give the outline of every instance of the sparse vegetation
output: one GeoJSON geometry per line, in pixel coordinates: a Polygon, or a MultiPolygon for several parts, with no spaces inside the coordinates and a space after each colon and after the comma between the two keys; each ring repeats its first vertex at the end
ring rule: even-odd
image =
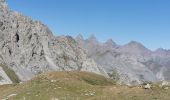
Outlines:
{"type": "Polygon", "coordinates": [[[0,80],[4,79],[2,78],[4,77],[0,76],[0,80]]]}
{"type": "Polygon", "coordinates": [[[109,79],[105,78],[102,76],[87,72],[52,72],[45,74],[41,74],[41,75],[29,81],[22,84],[14,85],[8,85],[0,86],[0,99],[2,99],[8,97],[8,100],[55,100],[56,97],[59,100],[169,100],[170,89],[163,89],[159,87],[158,83],[152,84],[153,88],[151,89],[145,89],[139,86],[135,86],[131,87],[125,86],[115,85],[114,81],[109,79]]]}
{"type": "Polygon", "coordinates": [[[91,73],[87,74],[87,73],[83,75],[79,75],[83,80],[89,84],[94,85],[115,85],[116,84],[115,80],[107,79],[105,77],[101,76],[98,75],[98,76],[95,74],[91,73]],[[93,77],[92,78],[92,76],[93,76],[93,77]]]}
{"type": "Polygon", "coordinates": [[[18,77],[14,71],[8,67],[2,64],[0,64],[0,65],[3,69],[7,75],[11,80],[13,83],[19,83],[20,81],[18,77]]]}
{"type": "Polygon", "coordinates": [[[114,80],[118,81],[120,76],[119,75],[116,69],[111,72],[113,73],[108,73],[109,77],[113,79],[114,80]]]}

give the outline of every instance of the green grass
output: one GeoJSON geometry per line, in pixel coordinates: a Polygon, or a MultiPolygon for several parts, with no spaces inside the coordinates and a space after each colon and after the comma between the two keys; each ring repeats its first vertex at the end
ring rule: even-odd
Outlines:
{"type": "Polygon", "coordinates": [[[105,78],[102,76],[96,74],[85,72],[51,72],[46,74],[42,74],[35,78],[29,81],[22,84],[7,86],[0,86],[0,99],[1,99],[11,94],[16,94],[18,95],[9,98],[9,100],[23,100],[25,97],[25,100],[52,100],[52,98],[57,98],[60,100],[170,100],[170,90],[166,90],[159,87],[158,84],[154,84],[153,88],[151,89],[144,89],[141,87],[135,86],[131,87],[125,86],[115,85],[115,81],[105,78]]]}
{"type": "Polygon", "coordinates": [[[0,65],[3,69],[7,75],[11,80],[13,83],[19,83],[20,81],[18,77],[14,71],[8,67],[2,64],[0,64],[0,65]]]}
{"type": "Polygon", "coordinates": [[[91,85],[98,85],[102,86],[109,85],[115,85],[116,83],[116,81],[109,79],[106,78],[102,76],[94,74],[95,73],[88,73],[87,75],[87,72],[83,72],[80,74],[79,72],[78,75],[82,80],[91,85]],[[82,74],[83,73],[85,74],[82,74]]]}

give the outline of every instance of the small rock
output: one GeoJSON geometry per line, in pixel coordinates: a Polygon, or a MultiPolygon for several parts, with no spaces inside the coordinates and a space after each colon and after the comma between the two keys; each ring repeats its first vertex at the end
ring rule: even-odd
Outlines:
{"type": "Polygon", "coordinates": [[[50,100],[60,100],[57,98],[53,98],[50,100]]]}
{"type": "Polygon", "coordinates": [[[23,95],[23,100],[27,100],[26,99],[23,95]]]}
{"type": "Polygon", "coordinates": [[[94,96],[94,94],[92,93],[89,94],[92,96],[94,96]]]}
{"type": "Polygon", "coordinates": [[[52,83],[57,81],[55,80],[51,80],[52,83]]]}
{"type": "Polygon", "coordinates": [[[164,81],[158,86],[161,88],[165,89],[166,87],[169,88],[167,86],[170,84],[166,81],[164,81]]]}
{"type": "Polygon", "coordinates": [[[12,95],[8,95],[7,98],[8,98],[18,95],[16,94],[10,94],[12,95]]]}
{"type": "Polygon", "coordinates": [[[86,92],[85,96],[89,96],[88,92],[87,94],[86,92]]]}
{"type": "Polygon", "coordinates": [[[166,90],[167,90],[170,88],[168,87],[163,88],[166,90]]]}
{"type": "Polygon", "coordinates": [[[163,81],[161,85],[164,86],[168,86],[170,84],[166,81],[163,81]]]}
{"type": "Polygon", "coordinates": [[[149,84],[148,84],[144,86],[144,89],[151,89],[151,85],[149,84]]]}

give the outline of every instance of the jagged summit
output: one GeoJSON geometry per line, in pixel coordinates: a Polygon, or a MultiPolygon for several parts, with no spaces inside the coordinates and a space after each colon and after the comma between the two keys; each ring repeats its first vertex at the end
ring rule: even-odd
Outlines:
{"type": "Polygon", "coordinates": [[[145,48],[145,46],[139,42],[135,41],[130,41],[130,42],[124,45],[121,46],[127,47],[125,46],[132,47],[141,47],[145,48]]]}
{"type": "Polygon", "coordinates": [[[105,43],[106,45],[113,46],[117,46],[117,45],[112,39],[108,39],[105,43]]]}
{"type": "Polygon", "coordinates": [[[122,52],[124,52],[124,53],[132,55],[138,57],[139,59],[142,58],[142,59],[146,58],[147,59],[151,54],[153,52],[140,43],[135,41],[132,41],[130,42],[129,43],[122,46],[121,46],[119,50],[122,52]]]}
{"type": "Polygon", "coordinates": [[[136,41],[131,41],[127,44],[125,45],[133,46],[144,47],[142,44],[136,41]]]}
{"type": "Polygon", "coordinates": [[[129,43],[122,46],[123,49],[128,51],[132,51],[133,54],[134,50],[136,52],[140,51],[141,52],[149,52],[147,53],[152,52],[142,44],[136,41],[130,41],[129,43]]]}
{"type": "Polygon", "coordinates": [[[78,40],[84,40],[84,36],[83,38],[82,34],[78,34],[76,38],[78,40]]]}
{"type": "Polygon", "coordinates": [[[87,41],[91,42],[95,42],[93,43],[97,42],[98,42],[98,41],[95,35],[93,33],[87,40],[87,41]]]}
{"type": "MultiPolygon", "coordinates": [[[[94,35],[92,35],[89,40],[91,41],[87,41],[85,40],[78,44],[82,46],[87,52],[88,56],[92,58],[100,65],[105,69],[107,73],[112,73],[113,70],[116,70],[118,72],[120,80],[119,81],[127,84],[140,83],[148,81],[155,81],[165,79],[170,79],[169,74],[167,74],[170,70],[168,67],[169,65],[169,61],[170,61],[168,57],[164,57],[168,54],[167,53],[165,54],[162,52],[158,53],[158,54],[153,52],[140,43],[135,41],[132,41],[127,44],[122,46],[118,46],[112,39],[110,39],[104,43],[99,43],[93,41],[97,41],[94,35]],[[162,69],[166,69],[166,71],[164,70],[159,70],[162,69]],[[155,58],[156,55],[156,60],[155,58]],[[165,66],[167,67],[162,67],[165,66]],[[160,77],[161,75],[161,79],[160,77]]],[[[164,51],[165,53],[165,49],[160,51],[164,51]]]]}
{"type": "Polygon", "coordinates": [[[154,55],[156,56],[163,57],[170,57],[170,50],[165,49],[161,48],[158,48],[158,49],[154,51],[154,55]]]}
{"type": "Polygon", "coordinates": [[[161,48],[159,48],[154,51],[156,52],[168,52],[169,50],[161,48]]]}
{"type": "Polygon", "coordinates": [[[6,13],[6,15],[9,11],[7,4],[5,0],[0,0],[0,14],[6,13]]]}

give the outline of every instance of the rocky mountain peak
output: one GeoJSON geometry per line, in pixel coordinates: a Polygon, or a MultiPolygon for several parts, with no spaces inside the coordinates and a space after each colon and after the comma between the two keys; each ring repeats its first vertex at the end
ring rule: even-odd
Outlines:
{"type": "Polygon", "coordinates": [[[106,45],[111,46],[116,46],[117,45],[112,39],[108,39],[105,43],[106,45]]]}
{"type": "Polygon", "coordinates": [[[0,0],[0,14],[4,13],[8,13],[9,10],[8,9],[7,4],[5,0],[0,0]]]}
{"type": "Polygon", "coordinates": [[[142,44],[136,41],[131,41],[126,45],[136,46],[140,46],[144,47],[142,44]]]}
{"type": "Polygon", "coordinates": [[[163,57],[167,57],[168,56],[169,58],[170,54],[170,50],[167,50],[162,48],[158,48],[158,49],[154,51],[154,55],[156,56],[163,57]]]}
{"type": "Polygon", "coordinates": [[[99,43],[95,35],[93,33],[86,41],[90,42],[88,43],[97,44],[95,45],[99,44],[99,43]]]}
{"type": "Polygon", "coordinates": [[[145,46],[140,43],[135,41],[132,41],[122,47],[126,48],[128,51],[132,51],[130,50],[135,51],[147,52],[151,51],[145,47],[145,46]]]}
{"type": "Polygon", "coordinates": [[[167,52],[168,50],[161,48],[157,48],[159,49],[155,50],[155,52],[167,52]]]}
{"type": "Polygon", "coordinates": [[[88,40],[92,40],[97,41],[96,37],[93,33],[88,39],[88,40]]]}
{"type": "Polygon", "coordinates": [[[83,36],[81,35],[83,34],[78,34],[76,38],[76,40],[84,40],[83,36]]]}

